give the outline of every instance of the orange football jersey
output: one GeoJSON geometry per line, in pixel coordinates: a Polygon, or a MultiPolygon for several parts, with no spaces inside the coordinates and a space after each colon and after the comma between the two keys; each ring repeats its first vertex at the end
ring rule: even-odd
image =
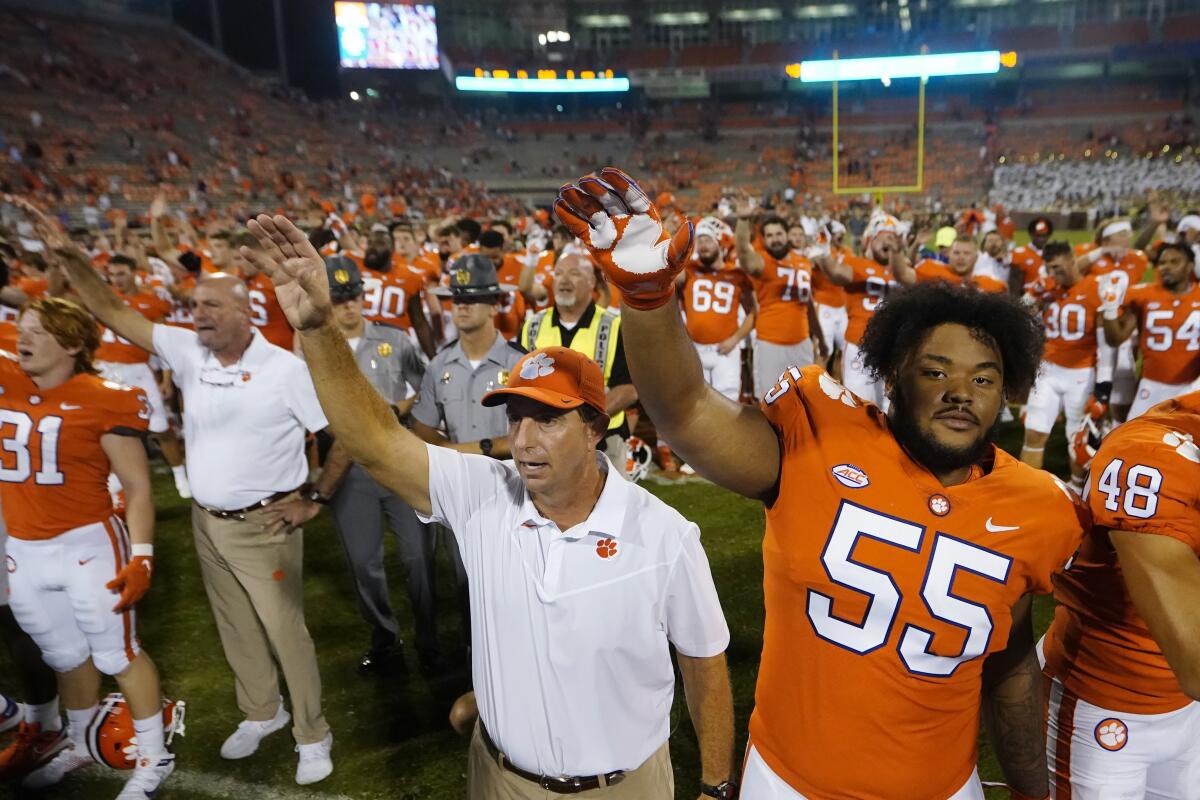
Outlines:
{"type": "Polygon", "coordinates": [[[1022,274],[1023,286],[1026,290],[1033,286],[1040,278],[1044,277],[1043,273],[1044,259],[1040,251],[1031,244],[1026,244],[1012,251],[1010,263],[1010,268],[1018,270],[1022,274]]]}
{"type": "Polygon", "coordinates": [[[195,288],[197,283],[195,276],[189,274],[176,281],[176,289],[182,296],[174,296],[164,288],[160,294],[170,298],[171,311],[164,321],[168,325],[187,328],[194,328],[191,300],[191,295],[195,288]]]}
{"type": "MultiPolygon", "coordinates": [[[[834,284],[826,275],[824,271],[814,266],[812,273],[812,293],[814,302],[826,306],[840,308],[846,306],[846,293],[844,287],[834,284]]],[[[831,257],[841,262],[849,251],[843,248],[833,247],[831,251],[831,257]]]]}
{"type": "Polygon", "coordinates": [[[4,321],[0,321],[0,350],[11,352],[17,352],[17,344],[18,330],[15,323],[4,321]]]}
{"type": "MultiPolygon", "coordinates": [[[[1129,278],[1129,285],[1135,285],[1141,283],[1146,278],[1146,274],[1149,263],[1147,257],[1142,251],[1129,249],[1119,261],[1108,255],[1103,256],[1091,264],[1087,271],[1089,275],[1104,275],[1118,270],[1124,272],[1129,278]]],[[[1097,249],[1098,245],[1090,242],[1075,246],[1075,253],[1077,257],[1091,252],[1097,249]]]]}
{"type": "MultiPolygon", "coordinates": [[[[150,353],[134,345],[111,330],[100,325],[102,329],[101,344],[95,355],[96,360],[118,363],[148,363],[150,353]]],[[[164,321],[171,312],[171,304],[156,294],[148,293],[141,293],[131,296],[123,296],[118,294],[125,303],[151,322],[156,323],[164,321]]]]}
{"type": "Polygon", "coordinates": [[[1131,287],[1126,295],[1124,307],[1136,315],[1138,320],[1139,346],[1143,358],[1142,375],[1150,380],[1173,384],[1189,383],[1200,376],[1200,283],[1193,281],[1188,291],[1179,296],[1165,287],[1158,281],[1131,287]]]}
{"type": "Polygon", "coordinates": [[[947,265],[932,259],[924,259],[914,267],[918,282],[935,282],[939,281],[955,285],[969,285],[983,292],[1002,293],[1007,293],[1008,287],[997,279],[984,275],[972,275],[965,279],[957,274],[947,265]]]}
{"type": "Polygon", "coordinates": [[[1051,591],[1051,575],[1068,561],[1090,523],[1085,508],[1063,483],[993,447],[990,471],[978,466],[967,483],[946,487],[907,455],[890,430],[886,416],[876,406],[862,403],[819,367],[791,368],[782,382],[766,394],[760,406],[779,436],[782,462],[778,497],[767,509],[763,550],[766,621],[750,739],[772,770],[803,795],[824,800],[943,800],[962,788],[976,767],[984,657],[1007,647],[1014,605],[1027,593],[1051,591]]]}
{"type": "MultiPolygon", "coordinates": [[[[520,292],[513,290],[502,297],[496,320],[496,326],[506,340],[516,339],[524,322],[528,305],[520,292]]],[[[520,275],[525,265],[521,257],[512,253],[505,255],[497,274],[499,283],[514,286],[519,285],[520,275]]]]}
{"type": "Polygon", "coordinates": [[[763,272],[751,278],[758,302],[755,330],[759,339],[776,345],[790,345],[802,342],[809,338],[808,306],[812,297],[812,266],[809,260],[795,251],[790,251],[781,259],[776,259],[763,249],[756,249],[763,260],[763,272]]]}
{"type": "Polygon", "coordinates": [[[1043,643],[1047,672],[1062,681],[1066,688],[1090,703],[1110,710],[1141,714],[1159,714],[1175,710],[1192,702],[1181,690],[1176,677],[1131,600],[1108,531],[1113,529],[1148,535],[1168,536],[1183,542],[1200,558],[1200,427],[1200,392],[1193,392],[1157,405],[1141,416],[1122,425],[1105,438],[1091,465],[1087,493],[1095,524],[1069,569],[1055,578],[1056,615],[1043,643]]]}
{"type": "Polygon", "coordinates": [[[14,354],[0,351],[0,474],[0,495],[9,535],[19,539],[48,539],[84,525],[101,522],[114,513],[107,485],[110,463],[99,442],[105,434],[121,429],[146,433],[151,411],[143,390],[122,386],[89,374],[78,374],[51,390],[40,390],[20,367],[14,354]]]}
{"type": "Polygon", "coordinates": [[[685,279],[681,299],[687,330],[692,340],[699,344],[717,344],[726,340],[736,332],[739,326],[739,312],[742,306],[742,297],[754,291],[748,276],[739,269],[724,267],[715,270],[705,268],[693,259],[685,268],[685,279]]]}
{"type": "Polygon", "coordinates": [[[276,299],[273,284],[265,274],[259,273],[250,278],[246,279],[251,313],[251,320],[269,342],[288,351],[293,349],[293,331],[276,299]]]}
{"type": "Polygon", "coordinates": [[[425,274],[422,269],[411,264],[398,254],[393,254],[392,268],[388,273],[380,273],[364,268],[359,264],[362,275],[364,287],[362,298],[363,316],[369,321],[406,330],[413,328],[408,311],[408,305],[412,297],[420,295],[424,288],[425,274]]]}
{"type": "Polygon", "coordinates": [[[1056,287],[1043,305],[1042,314],[1045,337],[1044,360],[1067,368],[1083,368],[1095,366],[1097,361],[1097,327],[1099,323],[1098,309],[1100,301],[1099,283],[1096,276],[1089,274],[1069,288],[1056,287]]]}
{"type": "Polygon", "coordinates": [[[886,298],[889,292],[899,288],[900,284],[895,280],[888,266],[879,264],[872,259],[846,254],[843,261],[851,266],[852,272],[851,282],[846,286],[846,303],[848,319],[845,337],[847,343],[856,345],[860,343],[868,323],[879,303],[886,298]]]}
{"type": "Polygon", "coordinates": [[[535,274],[535,281],[543,286],[547,292],[547,297],[542,301],[535,304],[534,311],[543,310],[553,305],[553,293],[554,269],[556,262],[556,256],[553,250],[546,250],[539,254],[535,274]]]}

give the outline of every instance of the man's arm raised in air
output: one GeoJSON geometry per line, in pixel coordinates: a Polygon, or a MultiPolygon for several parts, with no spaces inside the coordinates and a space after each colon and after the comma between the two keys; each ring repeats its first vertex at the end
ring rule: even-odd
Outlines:
{"type": "Polygon", "coordinates": [[[10,201],[19,206],[29,217],[43,243],[57,255],[70,283],[83,305],[104,325],[129,342],[149,352],[153,352],[153,323],[126,305],[92,266],[86,254],[58,230],[56,226],[36,207],[22,198],[8,197],[10,201]]]}
{"type": "Polygon", "coordinates": [[[286,217],[261,215],[246,224],[261,243],[261,249],[240,248],[242,256],[254,262],[272,281],[280,307],[299,336],[317,395],[336,439],[349,456],[384,486],[421,514],[431,514],[428,455],[425,444],[399,424],[391,407],[361,372],[342,334],[332,322],[330,295],[325,263],[304,234],[286,217]]]}
{"type": "Polygon", "coordinates": [[[615,168],[606,168],[596,177],[587,177],[561,189],[554,209],[560,220],[585,243],[610,280],[620,287],[623,298],[622,325],[627,360],[640,400],[664,438],[699,474],[728,489],[753,498],[769,497],[776,485],[781,463],[779,439],[760,409],[731,402],[704,382],[699,359],[675,304],[675,278],[684,265],[692,247],[692,224],[682,225],[673,238],[668,236],[652,203],[631,178],[615,168]]]}

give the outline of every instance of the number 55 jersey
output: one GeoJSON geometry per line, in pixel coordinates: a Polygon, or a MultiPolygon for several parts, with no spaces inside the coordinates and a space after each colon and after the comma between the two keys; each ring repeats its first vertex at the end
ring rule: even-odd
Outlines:
{"type": "Polygon", "coordinates": [[[773,773],[810,800],[946,800],[971,781],[976,766],[983,664],[987,655],[1006,649],[1013,607],[1027,592],[1050,593],[1052,576],[1072,555],[1089,523],[1087,511],[1063,483],[993,447],[989,465],[975,467],[966,483],[947,487],[911,458],[892,435],[885,414],[873,405],[865,405],[818,367],[790,370],[760,405],[780,439],[782,459],[778,497],[767,509],[763,550],[766,617],[763,650],[750,729],[751,742],[773,773]]]}
{"type": "Polygon", "coordinates": [[[105,434],[121,429],[145,434],[151,412],[143,391],[111,383],[93,374],[77,374],[59,386],[43,391],[26,375],[11,352],[0,351],[0,494],[10,537],[27,540],[45,540],[85,525],[101,522],[112,515],[112,501],[106,485],[110,466],[100,441],[105,434]]]}

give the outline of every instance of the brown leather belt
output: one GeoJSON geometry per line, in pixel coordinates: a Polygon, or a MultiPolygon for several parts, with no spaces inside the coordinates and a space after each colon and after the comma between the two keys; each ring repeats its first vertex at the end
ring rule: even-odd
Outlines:
{"type": "Polygon", "coordinates": [[[299,489],[277,492],[258,502],[242,509],[230,510],[213,509],[197,503],[199,507],[209,514],[222,519],[230,519],[245,520],[247,514],[265,507],[292,494],[299,489]]]}
{"type": "Polygon", "coordinates": [[[481,738],[490,756],[504,769],[526,780],[539,785],[542,789],[559,794],[574,794],[602,787],[611,786],[619,783],[625,779],[625,771],[614,771],[603,775],[574,777],[554,777],[535,774],[524,770],[512,764],[504,754],[500,752],[480,721],[479,728],[481,738]]]}

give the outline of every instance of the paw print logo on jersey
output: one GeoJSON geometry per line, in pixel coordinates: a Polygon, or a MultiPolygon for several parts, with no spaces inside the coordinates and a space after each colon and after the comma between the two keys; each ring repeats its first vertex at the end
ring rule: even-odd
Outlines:
{"type": "Polygon", "coordinates": [[[857,407],[858,404],[853,394],[840,383],[826,373],[822,373],[819,377],[819,384],[824,394],[833,400],[841,402],[851,408],[857,407]]]}
{"type": "Polygon", "coordinates": [[[1126,725],[1120,720],[1113,717],[1100,721],[1095,730],[1095,738],[1098,744],[1106,750],[1115,752],[1124,748],[1128,740],[1128,730],[1126,725]]]}
{"type": "Polygon", "coordinates": [[[607,559],[616,557],[618,550],[616,541],[610,538],[604,538],[597,542],[596,549],[597,555],[602,559],[607,559]]]}
{"type": "Polygon", "coordinates": [[[939,494],[935,494],[930,497],[928,502],[928,506],[931,512],[939,517],[947,515],[951,509],[951,505],[949,499],[943,495],[939,494]]]}
{"type": "Polygon", "coordinates": [[[1174,448],[1177,453],[1184,458],[1195,463],[1200,463],[1200,447],[1196,446],[1193,435],[1176,431],[1172,431],[1163,435],[1163,443],[1174,448]]]}
{"type": "Polygon", "coordinates": [[[521,367],[520,377],[525,380],[533,380],[551,375],[555,370],[554,366],[555,360],[544,353],[538,353],[526,361],[521,367]]]}

